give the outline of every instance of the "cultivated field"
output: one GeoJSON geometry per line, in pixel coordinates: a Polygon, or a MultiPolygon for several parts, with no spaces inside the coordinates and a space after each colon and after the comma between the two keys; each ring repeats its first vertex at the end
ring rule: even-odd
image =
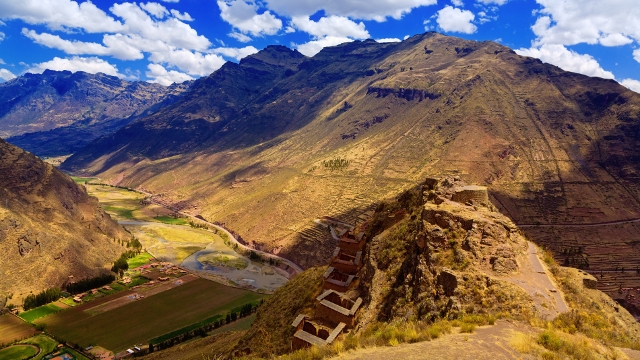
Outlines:
{"type": "Polygon", "coordinates": [[[38,353],[38,348],[34,346],[28,345],[15,345],[4,349],[0,350],[0,360],[16,360],[29,359],[38,353]]]}
{"type": "Polygon", "coordinates": [[[143,343],[151,339],[217,314],[225,315],[230,309],[252,301],[260,300],[264,295],[244,290],[232,288],[204,279],[197,279],[174,288],[124,305],[108,311],[100,312],[91,312],[92,308],[118,298],[133,294],[131,290],[116,294],[37,320],[36,324],[45,324],[48,331],[65,340],[85,347],[91,344],[99,345],[116,352],[123,350],[137,343],[143,343]]]}
{"type": "Polygon", "coordinates": [[[44,317],[62,310],[62,308],[54,303],[50,303],[31,310],[20,313],[18,316],[28,322],[32,322],[37,319],[44,317]]]}
{"type": "Polygon", "coordinates": [[[4,344],[9,343],[15,340],[19,340],[27,338],[33,336],[37,332],[36,329],[23,321],[10,314],[6,314],[1,316],[0,317],[0,344],[4,344]]]}

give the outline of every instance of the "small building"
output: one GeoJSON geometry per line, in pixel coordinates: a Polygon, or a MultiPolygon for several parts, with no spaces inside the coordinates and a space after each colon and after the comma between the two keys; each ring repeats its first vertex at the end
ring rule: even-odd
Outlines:
{"type": "Polygon", "coordinates": [[[354,254],[358,252],[363,250],[366,243],[366,236],[362,231],[356,235],[352,234],[349,230],[342,235],[340,239],[339,246],[345,252],[350,254],[354,254]]]}
{"type": "Polygon", "coordinates": [[[339,270],[333,267],[329,267],[324,275],[324,279],[323,290],[333,290],[344,293],[358,285],[358,277],[355,275],[351,275],[340,272],[339,270]]]}
{"type": "Polygon", "coordinates": [[[320,317],[333,324],[344,323],[348,327],[353,327],[355,323],[355,317],[362,303],[362,298],[358,297],[355,301],[334,290],[327,290],[315,299],[318,301],[316,309],[316,316],[320,317]]]}
{"type": "Polygon", "coordinates": [[[158,277],[158,280],[161,281],[168,281],[169,279],[169,277],[158,277]]]}
{"type": "Polygon", "coordinates": [[[308,315],[301,314],[296,317],[292,324],[296,331],[293,337],[291,347],[293,351],[315,345],[319,346],[331,344],[342,331],[345,327],[345,323],[340,323],[334,328],[325,326],[313,320],[308,315]]]}
{"type": "Polygon", "coordinates": [[[349,254],[341,249],[340,247],[336,247],[334,251],[330,266],[338,270],[343,273],[355,275],[359,271],[362,266],[362,251],[358,251],[353,255],[349,254]]]}

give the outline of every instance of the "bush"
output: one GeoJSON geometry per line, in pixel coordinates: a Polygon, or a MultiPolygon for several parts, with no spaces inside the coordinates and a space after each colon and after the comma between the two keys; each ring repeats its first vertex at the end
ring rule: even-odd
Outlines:
{"type": "Polygon", "coordinates": [[[23,307],[25,311],[31,309],[38,307],[57,300],[61,297],[61,290],[57,288],[51,288],[38,293],[37,295],[31,294],[26,297],[23,302],[23,307]]]}

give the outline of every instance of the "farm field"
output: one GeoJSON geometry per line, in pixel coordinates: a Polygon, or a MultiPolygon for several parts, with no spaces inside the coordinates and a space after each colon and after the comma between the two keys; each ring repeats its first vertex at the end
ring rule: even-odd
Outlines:
{"type": "Polygon", "coordinates": [[[28,338],[36,334],[36,329],[18,318],[10,314],[5,314],[0,316],[0,344],[4,344],[9,343],[13,341],[28,338]]]}
{"type": "Polygon", "coordinates": [[[14,345],[1,350],[0,351],[0,360],[16,360],[29,359],[38,353],[38,348],[34,346],[28,345],[14,345]]]}
{"type": "Polygon", "coordinates": [[[62,308],[58,306],[53,303],[51,303],[20,313],[18,316],[26,321],[31,323],[35,320],[39,318],[44,317],[62,310],[62,308]]]}
{"type": "Polygon", "coordinates": [[[36,324],[45,324],[49,332],[69,342],[77,343],[83,347],[95,344],[116,352],[121,351],[137,343],[143,343],[151,339],[217,314],[225,315],[229,310],[249,302],[260,300],[264,295],[245,290],[232,288],[204,279],[197,279],[174,288],[116,308],[108,311],[90,312],[91,308],[128,294],[133,294],[130,290],[110,296],[37,320],[36,324]]]}

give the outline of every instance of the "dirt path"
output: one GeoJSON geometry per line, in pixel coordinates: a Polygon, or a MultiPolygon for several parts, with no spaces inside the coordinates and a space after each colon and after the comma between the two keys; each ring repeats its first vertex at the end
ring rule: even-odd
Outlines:
{"type": "Polygon", "coordinates": [[[533,299],[537,309],[542,314],[544,318],[551,319],[564,312],[570,311],[564,300],[560,291],[551,279],[549,271],[540,260],[538,256],[536,246],[529,241],[526,257],[521,263],[521,270],[517,275],[511,276],[505,279],[524,289],[533,299]]]}
{"type": "Polygon", "coordinates": [[[347,360],[361,360],[404,359],[408,360],[425,359],[490,359],[494,360],[507,359],[520,359],[524,357],[509,346],[509,340],[513,331],[527,332],[526,328],[522,325],[503,320],[498,322],[493,326],[478,327],[473,334],[459,334],[446,335],[434,340],[410,344],[403,344],[393,347],[382,347],[361,349],[344,353],[334,359],[347,360]]]}

